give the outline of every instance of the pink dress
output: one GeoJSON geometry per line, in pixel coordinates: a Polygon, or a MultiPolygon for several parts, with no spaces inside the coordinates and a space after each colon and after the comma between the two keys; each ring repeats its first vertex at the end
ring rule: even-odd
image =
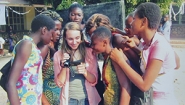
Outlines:
{"type": "MultiPolygon", "coordinates": [[[[152,59],[157,59],[162,61],[163,63],[160,71],[158,77],[157,77],[152,85],[153,89],[153,100],[154,104],[152,105],[178,105],[178,103],[175,97],[173,85],[173,83],[174,77],[173,79],[174,73],[174,69],[176,66],[175,58],[175,54],[174,51],[169,43],[165,38],[165,37],[161,35],[157,32],[156,33],[152,41],[151,46],[150,46],[146,49],[143,50],[143,56],[145,63],[146,61],[146,66],[147,68],[147,63],[152,59]]],[[[141,68],[144,73],[145,71],[145,69],[143,67],[143,65],[141,65],[141,68]]]]}
{"type": "MultiPolygon", "coordinates": [[[[93,84],[89,83],[86,79],[85,82],[85,84],[87,92],[88,97],[89,105],[98,105],[98,103],[99,103],[101,99],[95,87],[95,86],[97,82],[98,76],[97,65],[97,61],[96,56],[92,54],[92,49],[90,48],[86,48],[86,56],[85,61],[86,65],[86,69],[96,77],[96,82],[93,84]]],[[[67,73],[65,84],[62,88],[62,90],[60,96],[60,105],[68,105],[69,89],[69,75],[70,73],[68,68],[67,73]]],[[[59,80],[58,80],[57,76],[60,72],[61,68],[62,69],[60,65],[60,60],[61,62],[62,56],[61,51],[57,51],[54,55],[54,66],[55,82],[57,84],[59,84],[59,80]]]]}

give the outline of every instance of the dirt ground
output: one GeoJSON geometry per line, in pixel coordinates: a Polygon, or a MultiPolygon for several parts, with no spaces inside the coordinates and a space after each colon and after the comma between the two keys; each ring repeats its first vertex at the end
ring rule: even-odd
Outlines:
{"type": "MultiPolygon", "coordinates": [[[[177,70],[174,71],[174,80],[175,94],[179,102],[179,105],[185,105],[185,81],[184,83],[185,77],[185,55],[184,57],[185,51],[185,47],[181,48],[174,48],[174,49],[179,56],[181,60],[181,67],[177,70]]],[[[0,105],[4,105],[6,104],[7,96],[6,92],[0,87],[0,105]]],[[[11,58],[9,57],[3,57],[5,58],[0,58],[0,68],[11,58]]],[[[99,65],[102,66],[102,62],[99,62],[99,65]]],[[[0,75],[1,77],[1,73],[0,75]]]]}

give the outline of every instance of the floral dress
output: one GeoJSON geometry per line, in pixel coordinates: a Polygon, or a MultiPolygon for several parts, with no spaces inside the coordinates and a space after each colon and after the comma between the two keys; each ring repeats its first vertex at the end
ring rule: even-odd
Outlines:
{"type": "Polygon", "coordinates": [[[120,91],[120,87],[116,73],[113,65],[112,64],[111,59],[108,57],[107,57],[104,62],[103,67],[103,75],[102,73],[103,80],[106,86],[106,88],[104,94],[104,105],[119,105],[120,91]]]}
{"type": "Polygon", "coordinates": [[[53,62],[53,58],[50,57],[50,50],[49,50],[46,58],[45,61],[42,71],[43,71],[43,92],[48,101],[49,101],[50,105],[59,105],[60,101],[60,96],[61,88],[58,87],[54,81],[54,73],[53,62]]]}
{"type": "MultiPolygon", "coordinates": [[[[40,51],[37,47],[33,41],[32,43],[32,51],[30,56],[29,56],[28,60],[25,65],[16,84],[16,86],[18,94],[20,101],[20,105],[41,105],[42,88],[43,84],[42,79],[42,65],[43,61],[41,55],[40,56],[40,51]]],[[[33,39],[27,36],[25,36],[24,35],[23,40],[28,40],[32,41],[33,39]]],[[[15,48],[13,51],[13,54],[12,63],[16,54],[15,48]]],[[[10,105],[9,99],[7,104],[10,105]]],[[[15,47],[16,49],[16,46],[15,47]]]]}

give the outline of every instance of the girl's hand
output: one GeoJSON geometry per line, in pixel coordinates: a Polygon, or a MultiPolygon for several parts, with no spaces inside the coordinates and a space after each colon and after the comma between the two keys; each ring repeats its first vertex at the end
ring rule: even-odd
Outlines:
{"type": "Polygon", "coordinates": [[[116,48],[112,49],[112,50],[110,54],[110,58],[117,63],[121,60],[125,61],[126,60],[122,59],[126,57],[122,50],[123,49],[119,49],[119,50],[116,48]]]}
{"type": "Polygon", "coordinates": [[[130,38],[127,36],[121,36],[126,39],[125,44],[126,44],[130,47],[132,47],[130,48],[136,47],[135,41],[131,38],[130,38]]]}
{"type": "Polygon", "coordinates": [[[79,74],[84,74],[82,75],[87,76],[86,64],[84,63],[80,63],[82,64],[77,65],[77,70],[79,74]]]}
{"type": "Polygon", "coordinates": [[[62,66],[64,62],[70,58],[69,54],[68,53],[64,53],[63,55],[63,59],[61,60],[62,66]]]}

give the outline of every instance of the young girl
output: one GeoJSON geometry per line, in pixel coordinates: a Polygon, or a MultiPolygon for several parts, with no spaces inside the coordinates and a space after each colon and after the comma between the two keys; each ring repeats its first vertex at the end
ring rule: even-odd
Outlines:
{"type": "Polygon", "coordinates": [[[98,105],[101,99],[99,96],[95,86],[97,82],[97,78],[98,74],[97,69],[97,61],[95,55],[92,54],[92,49],[90,48],[85,47],[84,38],[82,34],[81,29],[78,23],[74,22],[70,22],[68,23],[67,23],[64,29],[63,38],[62,48],[54,54],[54,64],[55,80],[56,84],[60,87],[62,87],[62,89],[60,97],[60,105],[98,105]]]}
{"type": "Polygon", "coordinates": [[[52,38],[49,44],[44,46],[40,46],[39,49],[41,50],[41,54],[43,55],[44,62],[42,70],[43,78],[43,90],[42,101],[42,105],[58,105],[59,103],[61,87],[60,89],[58,86],[57,87],[54,81],[54,74],[53,63],[53,59],[54,53],[58,50],[53,46],[55,46],[57,41],[58,41],[61,34],[61,32],[62,24],[63,20],[57,12],[49,10],[45,10],[47,11],[43,11],[41,14],[51,17],[54,20],[55,24],[55,30],[53,34],[52,33],[52,38]]]}
{"type": "Polygon", "coordinates": [[[75,2],[71,4],[69,8],[69,22],[75,22],[79,24],[82,30],[84,28],[85,24],[83,20],[84,15],[83,11],[83,7],[79,4],[76,2],[75,2]]]}
{"type": "MultiPolygon", "coordinates": [[[[83,8],[79,3],[75,2],[73,3],[72,3],[68,9],[68,18],[67,23],[70,22],[75,22],[79,24],[81,28],[82,31],[85,25],[83,19],[84,17],[83,8]]],[[[60,41],[59,39],[59,43],[58,47],[60,50],[61,47],[63,35],[62,34],[60,41]]]]}
{"type": "MultiPolygon", "coordinates": [[[[130,97],[130,84],[128,79],[124,73],[118,65],[110,59],[109,55],[111,51],[113,48],[111,43],[111,39],[112,35],[110,31],[110,30],[105,27],[100,26],[92,33],[91,42],[92,40],[91,46],[94,52],[99,53],[103,53],[104,56],[107,56],[104,61],[103,69],[102,74],[103,80],[106,86],[105,92],[104,95],[104,105],[129,105],[130,97]]],[[[122,58],[120,58],[128,61],[127,57],[126,56],[122,58]]]]}
{"type": "MultiPolygon", "coordinates": [[[[115,48],[111,53],[110,58],[114,61],[120,66],[132,83],[136,85],[139,89],[143,91],[147,91],[151,86],[153,89],[153,105],[178,105],[178,103],[174,95],[173,84],[173,71],[176,66],[175,57],[174,51],[173,50],[171,46],[165,38],[157,32],[157,29],[159,25],[161,17],[160,8],[155,4],[150,2],[146,2],[139,5],[134,13],[134,19],[132,23],[131,22],[131,27],[133,34],[137,35],[142,38],[143,38],[144,41],[143,46],[143,50],[141,54],[143,59],[141,63],[141,68],[143,73],[142,77],[132,69],[124,60],[120,58],[124,55],[122,51],[115,48]]],[[[129,43],[133,43],[133,40],[129,40],[129,43]]]]}
{"type": "Polygon", "coordinates": [[[40,54],[40,50],[36,47],[38,43],[47,44],[50,42],[53,31],[54,33],[54,28],[55,24],[53,20],[51,18],[44,15],[37,15],[33,20],[31,24],[31,34],[28,36],[24,36],[22,40],[18,42],[13,51],[12,65],[8,79],[6,87],[8,96],[8,105],[41,105],[42,87],[42,66],[43,60],[40,54]]]}

